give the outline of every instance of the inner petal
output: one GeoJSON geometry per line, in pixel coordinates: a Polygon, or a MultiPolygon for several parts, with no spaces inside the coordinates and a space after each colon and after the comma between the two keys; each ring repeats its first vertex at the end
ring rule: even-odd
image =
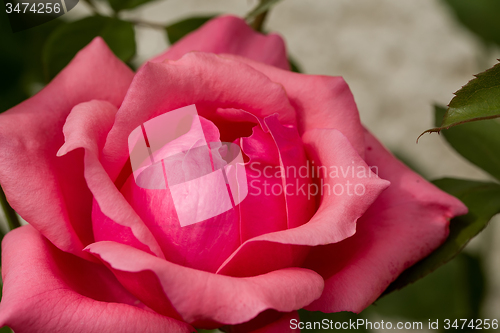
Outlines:
{"type": "MultiPolygon", "coordinates": [[[[231,200],[229,187],[223,171],[226,162],[223,158],[227,153],[220,142],[218,129],[213,123],[201,117],[195,116],[189,129],[173,140],[154,150],[155,142],[146,142],[150,152],[151,163],[147,164],[147,156],[143,162],[133,162],[134,173],[130,175],[120,191],[155,236],[163,251],[167,260],[185,266],[207,271],[213,271],[240,245],[239,232],[239,214],[238,209],[231,200]],[[140,168],[134,167],[140,164],[140,168]]],[[[158,133],[153,133],[153,137],[158,133]]]]}

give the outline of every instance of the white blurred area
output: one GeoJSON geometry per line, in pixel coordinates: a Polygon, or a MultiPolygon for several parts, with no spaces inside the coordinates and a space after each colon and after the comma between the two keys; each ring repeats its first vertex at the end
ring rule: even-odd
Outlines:
{"type": "MultiPolygon", "coordinates": [[[[470,33],[456,23],[447,8],[438,0],[310,0],[283,0],[271,11],[265,29],[279,33],[285,38],[290,55],[296,60],[306,74],[342,75],[351,88],[357,102],[363,123],[390,149],[413,163],[426,177],[433,179],[446,176],[473,179],[489,179],[488,175],[466,161],[451,149],[438,134],[424,135],[416,145],[416,139],[421,132],[433,126],[433,102],[446,105],[456,91],[477,73],[493,65],[500,56],[499,50],[487,55],[482,46],[470,33]]],[[[255,0],[166,0],[153,2],[122,16],[158,23],[170,23],[186,17],[202,14],[230,13],[243,16],[256,4],[255,0]]],[[[492,244],[486,265],[491,271],[489,277],[492,288],[486,306],[486,314],[500,319],[500,220],[496,218],[481,237],[469,244],[469,251],[480,251],[485,244],[492,244]]],[[[138,55],[136,63],[140,64],[152,56],[163,51],[168,45],[163,31],[140,26],[137,30],[138,55]]],[[[67,15],[74,17],[82,16],[89,11],[81,1],[79,5],[67,15]]]]}

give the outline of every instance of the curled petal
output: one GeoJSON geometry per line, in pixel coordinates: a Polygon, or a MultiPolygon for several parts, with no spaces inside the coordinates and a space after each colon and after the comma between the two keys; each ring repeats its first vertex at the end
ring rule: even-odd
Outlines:
{"type": "Polygon", "coordinates": [[[286,198],[286,206],[288,222],[288,229],[297,227],[309,221],[315,211],[316,206],[314,201],[305,193],[296,190],[302,187],[308,187],[312,184],[310,177],[301,177],[299,170],[302,167],[309,167],[304,145],[298,133],[296,128],[283,126],[278,120],[277,114],[265,117],[264,121],[278,149],[280,162],[279,163],[282,171],[281,176],[283,192],[286,198]]]}
{"type": "Polygon", "coordinates": [[[320,296],[323,288],[323,280],[315,272],[300,268],[289,268],[250,278],[236,278],[214,274],[180,266],[125,245],[112,242],[98,242],[88,246],[87,250],[102,260],[113,272],[118,279],[129,291],[154,310],[160,313],[178,313],[182,319],[199,327],[216,327],[222,324],[237,324],[245,322],[253,318],[263,311],[269,309],[288,312],[302,308],[320,296]]]}
{"type": "Polygon", "coordinates": [[[260,235],[287,229],[287,213],[285,196],[282,190],[274,196],[269,192],[275,187],[282,189],[283,185],[280,177],[275,176],[276,170],[280,167],[279,152],[271,135],[267,133],[259,126],[254,126],[252,135],[241,139],[242,150],[250,159],[248,163],[245,167],[249,192],[246,198],[240,203],[239,208],[241,216],[241,239],[244,241],[260,235]]]}
{"type": "Polygon", "coordinates": [[[284,70],[245,58],[232,55],[222,55],[240,61],[249,65],[269,77],[272,81],[280,84],[284,87],[292,105],[296,109],[299,133],[302,134],[306,131],[317,128],[327,128],[336,129],[345,135],[361,157],[364,157],[364,132],[354,98],[345,80],[341,77],[333,77],[329,76],[300,74],[284,70]]]}
{"type": "Polygon", "coordinates": [[[297,227],[309,221],[314,213],[316,206],[315,201],[304,192],[298,190],[302,188],[308,188],[311,183],[310,177],[301,177],[299,172],[303,169],[307,170],[309,166],[302,141],[295,127],[283,126],[279,121],[276,113],[263,119],[256,117],[255,122],[261,124],[252,128],[252,136],[241,138],[242,149],[250,159],[246,166],[247,181],[250,185],[250,193],[240,205],[241,219],[241,237],[242,241],[268,233],[297,227]]]}
{"type": "Polygon", "coordinates": [[[234,276],[251,276],[271,271],[275,269],[301,264],[301,255],[305,255],[304,250],[314,246],[337,243],[355,234],[357,220],[362,216],[383,190],[389,186],[389,182],[380,178],[369,170],[368,166],[357,153],[343,134],[336,130],[330,129],[317,129],[306,132],[302,137],[309,156],[315,162],[315,166],[324,166],[327,170],[319,184],[313,184],[308,188],[301,189],[313,199],[320,193],[322,199],[317,211],[308,223],[295,228],[262,235],[251,239],[242,244],[238,250],[219,268],[218,273],[234,276]]]}
{"type": "Polygon", "coordinates": [[[233,108],[245,110],[261,118],[274,113],[278,113],[280,122],[284,124],[296,124],[295,111],[290,104],[287,96],[281,85],[274,83],[261,73],[240,62],[223,58],[213,54],[194,52],[185,55],[180,60],[161,63],[147,63],[136,75],[124,101],[117,114],[115,123],[108,136],[103,152],[103,164],[113,180],[117,177],[128,158],[127,138],[132,131],[146,121],[164,113],[186,106],[195,104],[199,115],[210,120],[216,113],[218,108],[233,108]]]}
{"type": "Polygon", "coordinates": [[[4,238],[2,256],[3,297],[0,306],[0,326],[7,325],[19,333],[72,333],[87,332],[91,333],[110,332],[139,332],[158,333],[166,331],[176,333],[193,331],[192,327],[183,322],[154,313],[122,287],[110,271],[102,265],[89,262],[67,253],[63,252],[56,248],[31,226],[24,226],[11,232],[4,238]]]}
{"type": "Polygon", "coordinates": [[[64,126],[65,142],[58,152],[58,156],[62,156],[82,147],[85,151],[84,168],[83,172],[89,188],[94,196],[93,221],[93,231],[97,240],[109,240],[117,236],[124,241],[128,240],[129,244],[163,257],[161,250],[155,238],[136,213],[119,192],[100,163],[99,154],[109,130],[114,122],[114,117],[117,111],[116,107],[106,101],[92,101],[77,105],[73,109],[64,126]]]}
{"type": "Polygon", "coordinates": [[[358,313],[375,301],[386,288],[404,270],[428,255],[446,240],[449,222],[452,217],[466,213],[467,209],[459,200],[443,192],[412,171],[388,152],[370,133],[366,132],[366,159],[370,166],[377,166],[379,176],[391,181],[391,186],[381,194],[360,220],[355,235],[339,243],[313,249],[304,266],[319,272],[326,280],[325,290],[322,297],[309,306],[308,310],[328,312],[350,311],[358,313]],[[325,258],[330,258],[329,265],[325,265],[325,258]]]}
{"type": "Polygon", "coordinates": [[[112,53],[101,38],[97,38],[75,56],[66,68],[48,85],[39,93],[8,111],[0,115],[0,182],[10,203],[18,213],[59,248],[80,256],[85,255],[82,248],[93,241],[90,219],[92,196],[83,177],[83,152],[76,152],[57,158],[56,153],[64,141],[62,128],[66,118],[75,105],[94,99],[104,100],[117,107],[121,104],[134,73],[112,53]]]}

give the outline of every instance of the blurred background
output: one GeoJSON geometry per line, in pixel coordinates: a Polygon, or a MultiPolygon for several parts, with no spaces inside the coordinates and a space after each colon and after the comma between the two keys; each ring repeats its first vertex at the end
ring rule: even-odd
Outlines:
{"type": "MultiPolygon", "coordinates": [[[[395,154],[428,179],[452,177],[491,181],[490,176],[461,157],[438,134],[424,135],[416,145],[416,137],[434,124],[433,104],[447,105],[453,97],[454,92],[480,72],[493,66],[500,57],[500,6],[494,4],[496,0],[478,0],[477,3],[485,3],[483,10],[472,11],[467,9],[466,0],[317,0],[313,1],[283,0],[273,7],[266,20],[265,30],[279,33],[285,38],[289,53],[304,73],[343,76],[354,94],[363,123],[395,154]]],[[[500,320],[500,220],[497,215],[491,222],[487,229],[470,243],[464,252],[429,276],[404,289],[385,296],[358,316],[375,320],[420,320],[426,323],[428,319],[442,318],[457,319],[487,318],[500,320]]],[[[2,66],[0,80],[0,111],[4,111],[40,90],[48,80],[47,70],[42,63],[43,45],[52,31],[65,21],[76,21],[94,12],[84,0],[77,7],[59,19],[31,29],[13,34],[10,30],[4,14],[0,13],[0,59],[2,66]]],[[[157,0],[120,14],[120,18],[151,23],[135,25],[136,54],[128,58],[130,66],[136,67],[169,46],[164,29],[154,26],[175,22],[185,18],[200,15],[228,13],[244,16],[256,5],[257,1],[237,0],[157,0]]],[[[332,318],[338,320],[357,317],[346,313],[331,315],[303,312],[302,318],[332,318]]],[[[101,13],[111,13],[110,7],[103,1],[93,1],[101,13]]],[[[5,222],[1,227],[6,231],[5,222]]]]}

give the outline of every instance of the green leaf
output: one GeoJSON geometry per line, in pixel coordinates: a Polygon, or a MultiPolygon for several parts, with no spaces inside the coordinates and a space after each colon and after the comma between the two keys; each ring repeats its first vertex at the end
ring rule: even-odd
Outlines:
{"type": "Polygon", "coordinates": [[[123,21],[116,18],[97,16],[92,16],[83,19],[62,25],[52,33],[44,47],[43,54],[43,61],[46,72],[49,78],[53,78],[58,73],[71,61],[76,54],[96,37],[101,36],[105,41],[116,56],[125,62],[129,61],[135,54],[136,50],[135,35],[133,23],[123,21]]]}
{"type": "Polygon", "coordinates": [[[3,211],[4,213],[10,230],[12,230],[16,228],[21,226],[17,214],[13,208],[10,205],[7,200],[2,188],[0,186],[0,207],[3,211]]]}
{"type": "Polygon", "coordinates": [[[424,322],[424,327],[426,326],[429,318],[442,320],[448,318],[463,318],[474,319],[480,316],[481,304],[486,293],[485,274],[481,258],[462,252],[455,258],[438,269],[432,274],[425,278],[398,291],[379,299],[361,314],[368,315],[373,314],[393,318],[403,318],[407,320],[416,320],[424,322]]]}
{"type": "Polygon", "coordinates": [[[458,20],[462,24],[486,43],[494,43],[500,46],[500,1],[496,0],[443,0],[452,10],[458,20]]]}
{"type": "MultiPolygon", "coordinates": [[[[500,180],[500,122],[495,119],[478,122],[472,122],[448,129],[441,132],[450,145],[460,154],[469,161],[487,172],[493,176],[500,180]]],[[[436,122],[440,122],[446,110],[443,107],[435,106],[435,114],[436,122]]]]}
{"type": "Polygon", "coordinates": [[[108,0],[108,2],[112,8],[115,12],[118,12],[122,10],[129,10],[150,2],[154,1],[156,0],[108,0]]]}
{"type": "Polygon", "coordinates": [[[211,16],[206,16],[192,17],[179,21],[166,27],[167,34],[170,45],[175,43],[189,33],[199,28],[203,25],[208,21],[215,17],[217,15],[209,15],[211,16]]]}
{"type": "Polygon", "coordinates": [[[31,96],[41,88],[45,82],[44,72],[41,59],[43,45],[52,31],[61,24],[60,20],[56,19],[34,28],[18,32],[14,34],[10,31],[9,22],[6,13],[0,11],[0,63],[9,65],[2,67],[0,78],[0,113],[18,104],[31,96]]]}
{"type": "Polygon", "coordinates": [[[442,122],[440,126],[426,131],[422,134],[429,132],[438,132],[453,126],[468,122],[487,119],[491,119],[500,117],[500,64],[496,64],[495,66],[479,74],[472,80],[455,93],[455,97],[451,101],[442,122]]]}
{"type": "Polygon", "coordinates": [[[288,61],[290,65],[290,68],[292,72],[300,73],[304,73],[303,72],[300,65],[299,65],[295,59],[290,56],[289,55],[288,61]]]}
{"type": "Polygon", "coordinates": [[[406,270],[388,287],[384,294],[400,289],[418,280],[432,272],[456,256],[472,238],[485,228],[492,217],[500,212],[500,184],[447,178],[443,178],[432,182],[437,186],[446,192],[457,197],[468,207],[469,211],[467,215],[457,217],[451,220],[450,225],[450,233],[446,241],[437,249],[427,257],[406,270]]]}
{"type": "Polygon", "coordinates": [[[272,6],[276,5],[280,0],[262,0],[254,9],[247,14],[245,18],[247,22],[251,21],[257,17],[259,15],[264,13],[269,10],[272,6]]]}

